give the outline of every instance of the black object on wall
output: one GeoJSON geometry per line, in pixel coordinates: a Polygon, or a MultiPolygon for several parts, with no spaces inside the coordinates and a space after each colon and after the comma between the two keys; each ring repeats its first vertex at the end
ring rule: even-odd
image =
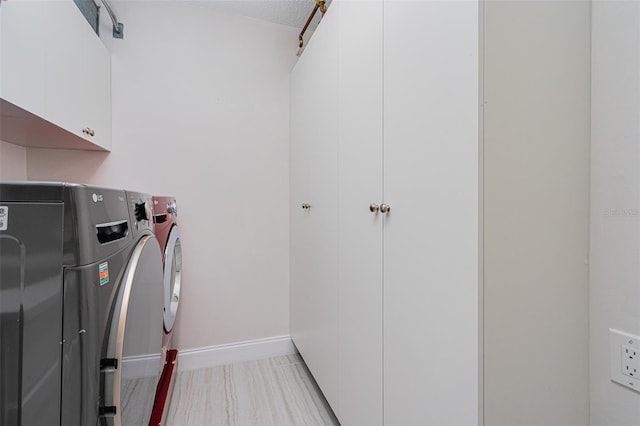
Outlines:
{"type": "Polygon", "coordinates": [[[95,32],[95,33],[99,35],[99,23],[100,7],[92,0],[74,0],[74,2],[82,13],[88,22],[95,32]]]}

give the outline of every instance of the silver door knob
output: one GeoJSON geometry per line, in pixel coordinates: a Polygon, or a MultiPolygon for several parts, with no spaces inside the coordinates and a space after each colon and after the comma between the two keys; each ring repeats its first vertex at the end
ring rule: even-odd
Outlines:
{"type": "Polygon", "coordinates": [[[379,208],[380,212],[384,214],[389,212],[391,208],[388,204],[383,204],[385,203],[381,204],[379,208]]]}
{"type": "Polygon", "coordinates": [[[373,213],[378,213],[376,212],[380,211],[380,206],[378,204],[372,203],[371,205],[370,203],[369,210],[373,213]]]}

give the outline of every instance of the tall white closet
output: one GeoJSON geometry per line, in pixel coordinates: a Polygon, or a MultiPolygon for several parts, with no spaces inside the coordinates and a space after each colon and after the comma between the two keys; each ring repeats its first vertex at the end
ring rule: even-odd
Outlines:
{"type": "Polygon", "coordinates": [[[384,224],[384,423],[398,425],[421,424],[444,425],[477,424],[478,364],[478,47],[478,3],[474,1],[384,1],[384,200],[392,209],[384,224]]]}
{"type": "Polygon", "coordinates": [[[478,358],[478,148],[478,6],[476,2],[334,1],[292,74],[291,162],[292,166],[291,209],[291,327],[293,340],[342,424],[477,424],[478,358]]]}
{"type": "Polygon", "coordinates": [[[589,2],[373,0],[334,0],[291,75],[291,332],[294,341],[342,425],[494,425],[583,424],[587,421],[586,265],[588,228],[589,26],[589,2]],[[561,338],[572,344],[562,348],[561,338]]]}
{"type": "Polygon", "coordinates": [[[316,31],[312,46],[299,60],[291,77],[291,177],[291,211],[290,272],[292,283],[290,294],[290,318],[292,338],[330,404],[335,407],[337,402],[338,293],[337,255],[338,221],[337,191],[338,187],[337,160],[337,20],[327,18],[316,31]]]}
{"type": "Polygon", "coordinates": [[[339,308],[338,359],[339,417],[342,423],[381,424],[383,411],[383,230],[385,215],[371,212],[370,205],[383,203],[383,24],[383,4],[381,0],[363,2],[336,2],[338,21],[338,94],[338,212],[339,224],[338,247],[338,294],[339,308]]]}

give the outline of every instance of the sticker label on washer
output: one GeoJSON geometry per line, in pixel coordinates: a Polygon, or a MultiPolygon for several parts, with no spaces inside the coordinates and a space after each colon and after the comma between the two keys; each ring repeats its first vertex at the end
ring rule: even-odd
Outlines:
{"type": "Polygon", "coordinates": [[[108,262],[104,262],[99,265],[99,272],[100,286],[103,286],[109,282],[109,273],[108,262]]]}
{"type": "Polygon", "coordinates": [[[0,206],[0,231],[2,231],[7,230],[8,226],[8,213],[9,211],[8,206],[0,206]]]}

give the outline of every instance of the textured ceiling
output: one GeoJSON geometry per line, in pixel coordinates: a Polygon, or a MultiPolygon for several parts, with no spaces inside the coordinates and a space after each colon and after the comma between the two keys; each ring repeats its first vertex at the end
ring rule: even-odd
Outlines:
{"type": "MultiPolygon", "coordinates": [[[[298,28],[302,28],[315,5],[315,0],[200,0],[192,1],[186,0],[192,3],[207,6],[220,10],[270,22],[298,28]]],[[[320,12],[318,10],[309,30],[312,31],[319,21],[320,12]]],[[[327,4],[331,3],[327,0],[327,4]]]]}

